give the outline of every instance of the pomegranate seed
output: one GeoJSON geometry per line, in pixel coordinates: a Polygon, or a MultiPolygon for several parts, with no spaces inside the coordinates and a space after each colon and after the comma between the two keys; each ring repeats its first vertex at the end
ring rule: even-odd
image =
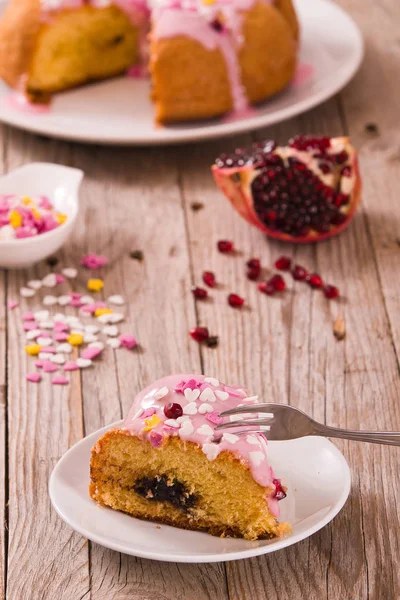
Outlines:
{"type": "Polygon", "coordinates": [[[183,414],[183,410],[181,405],[177,403],[167,403],[164,408],[164,412],[165,416],[169,419],[176,419],[182,416],[183,414]]]}
{"type": "Polygon", "coordinates": [[[247,261],[246,265],[249,269],[254,268],[256,268],[261,269],[261,264],[260,259],[256,258],[252,258],[247,261]]]}
{"type": "Polygon", "coordinates": [[[278,274],[272,277],[268,283],[272,284],[275,290],[280,292],[285,290],[286,286],[286,284],[282,276],[278,274]]]}
{"type": "Polygon", "coordinates": [[[321,288],[324,284],[322,279],[318,274],[314,273],[307,277],[307,282],[312,288],[317,289],[321,288]]]}
{"type": "Polygon", "coordinates": [[[325,296],[329,299],[333,299],[339,296],[340,294],[339,290],[337,287],[329,285],[326,285],[323,290],[325,296]]]}
{"type": "Polygon", "coordinates": [[[350,166],[346,166],[342,169],[341,174],[344,177],[351,177],[352,173],[352,170],[350,166]]]}
{"type": "Polygon", "coordinates": [[[279,270],[286,271],[290,270],[291,266],[291,262],[292,262],[290,258],[285,256],[282,256],[277,259],[275,263],[275,267],[279,270]]]}
{"type": "Polygon", "coordinates": [[[234,248],[234,244],[232,241],[228,240],[219,240],[217,244],[218,250],[222,253],[228,253],[233,252],[234,248]]]}
{"type": "Polygon", "coordinates": [[[204,327],[197,327],[190,330],[190,335],[194,340],[198,342],[202,342],[206,341],[209,337],[209,333],[208,328],[204,327]]]}
{"type": "Polygon", "coordinates": [[[243,306],[244,302],[244,298],[243,298],[236,294],[233,293],[228,296],[228,302],[231,307],[237,308],[243,306]]]}
{"type": "Polygon", "coordinates": [[[275,493],[274,497],[279,501],[285,498],[286,496],[286,494],[282,487],[281,482],[279,479],[273,479],[273,483],[275,486],[275,493]]]}
{"type": "Polygon", "coordinates": [[[208,297],[208,293],[206,289],[199,287],[193,286],[192,288],[192,292],[195,298],[198,299],[205,299],[208,297]]]}
{"type": "Polygon", "coordinates": [[[215,287],[216,283],[216,279],[214,273],[210,271],[205,271],[203,274],[203,280],[206,285],[212,288],[215,287]]]}
{"type": "Polygon", "coordinates": [[[259,291],[268,295],[274,295],[275,291],[276,291],[274,285],[270,282],[260,282],[258,285],[258,289],[259,291]]]}
{"type": "Polygon", "coordinates": [[[295,265],[294,269],[292,271],[292,275],[295,280],[297,280],[301,281],[305,280],[308,275],[308,271],[302,267],[298,265],[295,265]]]}
{"type": "Polygon", "coordinates": [[[319,167],[323,174],[327,174],[331,172],[331,170],[330,166],[324,163],[321,163],[319,166],[319,167]]]}
{"type": "Polygon", "coordinates": [[[247,278],[251,280],[257,280],[261,273],[261,264],[260,259],[256,258],[251,258],[253,259],[248,260],[246,264],[247,266],[247,278]]]}
{"type": "Polygon", "coordinates": [[[337,164],[341,164],[345,163],[348,159],[349,157],[346,151],[343,150],[343,151],[335,155],[335,159],[337,163],[337,164]]]}

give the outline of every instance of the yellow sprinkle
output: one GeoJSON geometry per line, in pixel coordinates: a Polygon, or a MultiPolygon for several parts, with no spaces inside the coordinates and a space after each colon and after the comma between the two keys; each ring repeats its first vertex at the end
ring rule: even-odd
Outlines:
{"type": "Polygon", "coordinates": [[[98,317],[105,314],[110,314],[114,312],[112,309],[108,308],[97,308],[94,313],[96,317],[98,317]]]}
{"type": "Polygon", "coordinates": [[[31,212],[35,219],[40,221],[42,217],[40,213],[37,209],[33,208],[32,207],[31,212]]]}
{"type": "Polygon", "coordinates": [[[73,346],[78,346],[82,344],[83,342],[83,335],[77,333],[73,333],[67,338],[67,342],[73,346]]]}
{"type": "Polygon", "coordinates": [[[13,210],[10,215],[10,224],[12,227],[17,228],[21,226],[22,224],[22,217],[20,213],[15,210],[13,210]]]}
{"type": "Polygon", "coordinates": [[[42,346],[38,344],[34,344],[25,346],[26,353],[32,356],[35,356],[39,354],[42,348],[42,346]]]}
{"type": "Polygon", "coordinates": [[[149,418],[145,419],[145,423],[146,425],[142,431],[147,432],[151,430],[155,427],[160,423],[162,422],[162,418],[161,420],[156,414],[154,414],[149,418]]]}
{"type": "Polygon", "coordinates": [[[64,223],[67,219],[67,215],[62,213],[57,213],[56,215],[56,219],[57,221],[60,225],[64,223]]]}
{"type": "Polygon", "coordinates": [[[23,204],[27,206],[31,204],[32,204],[32,199],[29,197],[23,197],[21,201],[22,203],[23,204]]]}
{"type": "Polygon", "coordinates": [[[104,286],[104,282],[100,279],[89,279],[87,283],[87,289],[90,291],[100,291],[104,286]]]}
{"type": "Polygon", "coordinates": [[[203,4],[208,5],[214,4],[216,0],[203,0],[203,4]]]}

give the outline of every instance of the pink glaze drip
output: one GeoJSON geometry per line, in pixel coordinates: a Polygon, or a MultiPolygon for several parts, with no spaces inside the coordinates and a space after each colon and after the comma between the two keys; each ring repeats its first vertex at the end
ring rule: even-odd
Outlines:
{"type": "MultiPolygon", "coordinates": [[[[254,404],[255,398],[247,400],[247,393],[238,386],[232,387],[226,386],[218,381],[199,375],[186,374],[169,376],[155,382],[146,388],[137,395],[122,427],[123,430],[128,430],[131,434],[150,441],[154,447],[162,446],[162,440],[170,436],[179,436],[183,439],[199,445],[211,461],[221,452],[229,451],[235,454],[250,470],[255,481],[261,485],[271,490],[266,498],[271,512],[274,516],[279,517],[278,502],[274,496],[275,488],[273,481],[275,476],[269,464],[267,454],[267,441],[262,434],[252,434],[239,436],[233,440],[224,439],[218,444],[212,442],[214,424],[220,420],[219,413],[242,404],[254,404]],[[189,406],[185,421],[171,421],[164,415],[164,406],[169,403],[179,403],[184,410],[189,406]],[[150,423],[154,424],[154,419],[157,423],[148,431],[143,430],[150,423]],[[184,391],[185,383],[191,380],[195,380],[197,387],[191,382],[184,391]],[[200,398],[202,393],[206,398],[200,398]]],[[[225,432],[234,435],[234,430],[230,429],[225,432]]]]}
{"type": "Polygon", "coordinates": [[[30,102],[26,96],[22,92],[16,91],[5,97],[5,103],[9,106],[16,110],[26,113],[33,114],[46,114],[50,112],[50,104],[37,104],[30,102]]]}

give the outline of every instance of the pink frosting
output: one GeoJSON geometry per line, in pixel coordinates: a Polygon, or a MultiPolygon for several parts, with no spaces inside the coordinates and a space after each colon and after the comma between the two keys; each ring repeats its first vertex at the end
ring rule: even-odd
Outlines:
{"type": "MultiPolygon", "coordinates": [[[[236,407],[241,404],[255,404],[257,397],[249,397],[245,390],[237,386],[226,386],[215,379],[199,375],[188,374],[169,376],[156,381],[138,394],[121,428],[143,439],[148,439],[154,447],[162,446],[162,440],[170,436],[177,436],[199,445],[210,461],[214,460],[222,451],[229,451],[236,455],[242,462],[248,466],[255,481],[264,487],[269,488],[266,498],[273,516],[279,516],[278,502],[275,497],[274,473],[268,462],[267,442],[263,434],[252,433],[236,436],[234,429],[226,429],[226,435],[219,443],[212,442],[215,424],[221,421],[220,412],[236,407]],[[164,406],[169,403],[179,403],[185,414],[178,420],[168,419],[164,413],[164,406]],[[147,426],[152,428],[145,432],[147,426]]],[[[229,422],[229,418],[225,418],[225,422],[229,422]]]]}

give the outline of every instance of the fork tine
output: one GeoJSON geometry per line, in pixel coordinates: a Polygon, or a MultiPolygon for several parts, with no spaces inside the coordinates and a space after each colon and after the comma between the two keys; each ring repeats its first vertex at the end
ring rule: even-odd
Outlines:
{"type": "Polygon", "coordinates": [[[215,432],[226,428],[234,428],[246,426],[254,426],[258,428],[264,426],[269,428],[271,424],[271,418],[262,419],[242,420],[234,421],[227,423],[218,425],[214,428],[215,432]]]}
{"type": "Polygon", "coordinates": [[[262,413],[266,412],[268,414],[272,415],[272,413],[274,406],[273,404],[263,403],[258,404],[254,404],[249,406],[242,406],[227,410],[220,413],[220,416],[228,416],[236,414],[247,413],[262,413]]]}
{"type": "MultiPolygon", "coordinates": [[[[263,427],[256,427],[241,431],[235,431],[235,435],[248,435],[256,433],[264,433],[268,432],[270,427],[267,426],[263,427]]],[[[213,437],[212,441],[218,443],[222,440],[223,432],[218,432],[218,434],[213,436],[213,437]]]]}

